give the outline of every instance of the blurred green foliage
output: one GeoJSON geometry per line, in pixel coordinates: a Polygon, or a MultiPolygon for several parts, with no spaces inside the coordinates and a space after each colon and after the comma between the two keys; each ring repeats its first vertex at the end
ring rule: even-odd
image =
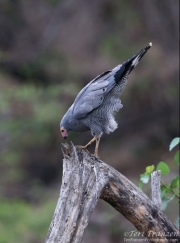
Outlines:
{"type": "Polygon", "coordinates": [[[0,202],[0,243],[9,243],[9,242],[13,243],[17,242],[21,243],[28,242],[44,242],[49,226],[49,219],[52,217],[56,203],[50,200],[45,202],[40,208],[38,205],[31,205],[26,202],[18,200],[13,200],[9,201],[6,199],[1,199],[0,202]]]}
{"type": "MultiPolygon", "coordinates": [[[[8,76],[1,73],[0,86],[1,87],[0,94],[0,112],[1,120],[0,118],[1,135],[4,140],[0,155],[0,171],[2,171],[0,189],[2,193],[9,185],[13,185],[14,189],[23,183],[28,183],[26,179],[31,177],[29,170],[30,168],[24,160],[30,156],[33,151],[40,148],[47,150],[49,147],[53,149],[51,144],[59,144],[55,141],[59,139],[59,121],[66,109],[66,104],[70,105],[71,100],[78,91],[78,86],[73,83],[67,83],[66,85],[60,84],[54,84],[50,86],[38,86],[31,83],[23,84],[8,82],[8,76]]],[[[52,164],[43,163],[43,158],[44,160],[48,154],[44,153],[44,157],[38,158],[37,164],[42,164],[41,167],[52,166],[52,164]]],[[[53,161],[53,157],[51,153],[51,158],[53,161]]]]}
{"type": "MultiPolygon", "coordinates": [[[[176,202],[180,203],[180,176],[178,175],[176,175],[169,183],[165,183],[161,181],[161,190],[162,206],[162,210],[166,210],[167,207],[170,202],[174,199],[176,200],[176,202]]],[[[140,181],[139,186],[141,190],[143,186],[143,185],[148,183],[151,177],[151,173],[155,170],[155,166],[153,165],[149,166],[147,166],[146,169],[145,173],[141,174],[140,177],[140,181]]],[[[170,173],[170,169],[168,165],[164,162],[160,161],[162,162],[159,162],[156,168],[156,171],[161,171],[161,175],[166,175],[170,173]]],[[[180,138],[178,137],[172,140],[169,147],[170,152],[174,147],[179,146],[180,142],[180,138]]],[[[176,165],[180,165],[180,160],[179,153],[180,155],[180,150],[177,150],[174,157],[174,162],[178,164],[176,165]]],[[[178,228],[179,226],[179,217],[178,217],[175,222],[177,226],[178,228]]]]}

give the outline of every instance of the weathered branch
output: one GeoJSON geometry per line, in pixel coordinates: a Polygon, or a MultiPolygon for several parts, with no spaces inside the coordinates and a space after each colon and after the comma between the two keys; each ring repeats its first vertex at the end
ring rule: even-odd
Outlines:
{"type": "Polygon", "coordinates": [[[175,239],[180,242],[180,235],[178,230],[175,226],[151,200],[129,180],[113,168],[91,155],[80,149],[76,149],[73,145],[70,146],[67,144],[63,146],[64,159],[63,162],[63,175],[60,195],[52,221],[49,230],[46,240],[46,243],[76,243],[81,242],[85,228],[88,224],[90,216],[96,205],[99,198],[103,199],[114,207],[118,211],[126,217],[143,235],[149,239],[149,242],[166,242],[170,239],[175,239]]]}
{"type": "Polygon", "coordinates": [[[160,210],[162,205],[161,195],[161,191],[160,187],[161,181],[160,183],[161,177],[161,172],[160,170],[158,171],[154,171],[151,175],[151,187],[152,201],[160,210]]]}

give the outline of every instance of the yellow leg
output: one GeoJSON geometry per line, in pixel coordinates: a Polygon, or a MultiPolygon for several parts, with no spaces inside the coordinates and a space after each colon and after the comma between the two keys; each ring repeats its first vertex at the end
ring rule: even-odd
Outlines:
{"type": "Polygon", "coordinates": [[[100,140],[101,135],[99,135],[96,140],[96,143],[94,155],[96,158],[99,158],[98,153],[98,151],[100,140]]]}
{"type": "Polygon", "coordinates": [[[97,136],[96,136],[91,140],[89,140],[91,141],[84,146],[78,145],[75,146],[78,148],[84,149],[88,152],[87,148],[94,142],[96,141],[95,154],[94,152],[95,157],[98,157],[98,148],[101,135],[101,134],[97,136]]]}
{"type": "Polygon", "coordinates": [[[95,136],[89,143],[84,146],[80,145],[76,145],[77,148],[83,149],[87,152],[90,152],[86,149],[95,141],[96,141],[96,140],[95,136]]]}

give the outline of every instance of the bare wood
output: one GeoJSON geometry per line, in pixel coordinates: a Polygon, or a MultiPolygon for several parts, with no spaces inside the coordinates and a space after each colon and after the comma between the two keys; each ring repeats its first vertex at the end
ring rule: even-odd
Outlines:
{"type": "Polygon", "coordinates": [[[89,219],[92,212],[95,207],[103,189],[108,180],[108,170],[104,167],[103,163],[97,163],[97,159],[91,156],[83,150],[77,149],[72,145],[70,148],[67,144],[63,148],[64,155],[63,166],[63,175],[60,196],[58,200],[57,206],[54,214],[47,237],[46,242],[49,243],[74,243],[81,242],[83,235],[85,229],[88,224],[89,219]]]}
{"type": "Polygon", "coordinates": [[[151,175],[151,188],[152,202],[156,205],[160,210],[162,205],[161,194],[160,184],[161,176],[161,172],[159,169],[158,171],[154,171],[151,175]]]}
{"type": "Polygon", "coordinates": [[[113,168],[106,164],[102,161],[80,149],[76,149],[73,145],[70,146],[66,144],[63,147],[64,158],[63,163],[63,175],[60,195],[52,221],[49,230],[46,240],[46,243],[77,243],[81,242],[84,232],[84,231],[88,224],[90,216],[96,205],[99,198],[103,199],[111,205],[128,219],[143,235],[149,239],[149,242],[166,242],[170,239],[177,239],[177,242],[180,241],[180,233],[176,227],[150,199],[131,182],[125,177],[113,168]]]}

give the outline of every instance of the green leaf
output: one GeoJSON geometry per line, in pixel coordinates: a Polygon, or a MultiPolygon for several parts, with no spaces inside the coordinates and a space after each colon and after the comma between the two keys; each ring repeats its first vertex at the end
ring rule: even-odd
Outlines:
{"type": "Polygon", "coordinates": [[[149,166],[147,166],[146,169],[146,173],[150,174],[151,173],[154,171],[155,166],[153,165],[149,166]]]}
{"type": "Polygon", "coordinates": [[[169,166],[164,162],[159,162],[157,166],[157,169],[155,170],[161,170],[161,174],[165,174],[164,175],[169,173],[170,169],[169,171],[169,166]]]}
{"type": "Polygon", "coordinates": [[[141,180],[139,183],[139,189],[141,189],[142,191],[143,185],[142,181],[141,180]]]}
{"type": "Polygon", "coordinates": [[[176,163],[180,166],[180,150],[178,150],[175,155],[174,158],[176,163]]]}
{"type": "Polygon", "coordinates": [[[177,187],[180,188],[180,177],[178,175],[177,183],[177,187]]]}
{"type": "Polygon", "coordinates": [[[170,185],[165,184],[167,185],[161,185],[161,191],[166,191],[166,193],[170,192],[171,194],[172,190],[169,186],[170,185]]]}
{"type": "Polygon", "coordinates": [[[180,138],[178,137],[176,138],[175,138],[171,141],[169,149],[171,151],[174,147],[180,143],[180,138]]]}
{"type": "Polygon", "coordinates": [[[161,188],[161,198],[163,199],[166,195],[167,191],[166,193],[166,190],[162,190],[161,188]]]}
{"type": "Polygon", "coordinates": [[[180,224],[180,216],[178,216],[175,223],[178,228],[179,228],[180,224]]]}
{"type": "Polygon", "coordinates": [[[147,184],[149,180],[150,176],[150,174],[141,174],[140,177],[140,181],[145,184],[147,184]]]}
{"type": "Polygon", "coordinates": [[[178,175],[176,178],[172,180],[170,186],[171,188],[175,188],[179,187],[179,182],[180,178],[178,175]]]}
{"type": "Polygon", "coordinates": [[[173,200],[175,196],[174,194],[172,197],[168,197],[163,199],[162,202],[162,210],[165,210],[169,202],[173,200]]]}

